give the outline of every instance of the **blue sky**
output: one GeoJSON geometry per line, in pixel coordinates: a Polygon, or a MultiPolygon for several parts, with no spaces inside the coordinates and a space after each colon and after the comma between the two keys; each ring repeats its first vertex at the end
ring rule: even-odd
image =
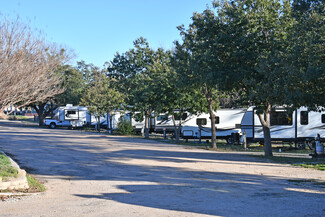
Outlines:
{"type": "Polygon", "coordinates": [[[44,32],[48,40],[64,45],[74,50],[77,56],[72,65],[77,61],[83,60],[87,63],[92,63],[97,66],[101,67],[105,62],[113,59],[116,52],[122,53],[132,48],[134,40],[141,36],[148,39],[150,45],[154,48],[162,47],[168,49],[173,48],[173,41],[180,39],[179,32],[176,27],[182,24],[186,26],[190,23],[193,12],[201,12],[205,9],[207,5],[211,5],[211,0],[102,0],[8,0],[0,0],[0,14],[12,17],[20,16],[22,20],[29,20],[32,26],[44,32]]]}

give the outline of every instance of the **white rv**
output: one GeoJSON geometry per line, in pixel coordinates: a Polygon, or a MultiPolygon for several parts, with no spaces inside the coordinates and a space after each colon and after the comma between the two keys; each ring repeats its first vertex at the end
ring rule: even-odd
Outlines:
{"type": "MultiPolygon", "coordinates": [[[[165,132],[164,131],[168,133],[174,132],[174,123],[171,115],[164,114],[160,114],[153,118],[152,117],[151,124],[154,132],[161,133],[165,132]]],[[[187,112],[184,112],[181,118],[177,113],[174,115],[175,121],[176,126],[178,127],[181,122],[183,126],[183,123],[190,119],[194,116],[187,112]]]]}
{"type": "Polygon", "coordinates": [[[91,122],[91,118],[89,114],[88,113],[87,107],[79,106],[74,106],[70,104],[65,105],[67,106],[59,107],[53,112],[54,114],[52,119],[45,119],[44,121],[45,125],[46,125],[53,129],[59,126],[64,127],[82,127],[86,125],[87,123],[91,122]]]}
{"type": "MultiPolygon", "coordinates": [[[[305,107],[301,107],[293,112],[292,114],[288,114],[286,110],[282,108],[276,108],[275,111],[271,112],[270,118],[271,130],[271,141],[295,142],[296,148],[303,149],[307,145],[315,138],[317,134],[320,134],[321,139],[325,139],[325,112],[318,112],[310,111],[305,107]]],[[[263,130],[262,125],[257,115],[254,106],[247,109],[241,123],[241,128],[242,132],[246,132],[247,142],[263,142],[264,138],[263,130]]]]}
{"type": "MultiPolygon", "coordinates": [[[[52,119],[45,119],[44,121],[45,125],[46,125],[53,129],[57,127],[71,127],[75,128],[79,127],[83,127],[87,125],[95,125],[97,124],[97,120],[94,116],[89,114],[87,107],[81,106],[73,106],[72,104],[68,104],[65,106],[58,107],[56,110],[54,110],[52,119]]],[[[100,124],[104,125],[108,123],[106,123],[107,118],[105,117],[100,117],[100,124]]]]}
{"type": "Polygon", "coordinates": [[[136,132],[140,133],[143,129],[144,125],[144,120],[142,121],[136,121],[136,119],[131,116],[131,113],[120,111],[114,111],[116,112],[112,112],[111,116],[104,117],[107,119],[104,123],[104,125],[107,125],[108,122],[109,126],[109,129],[113,131],[118,129],[118,125],[121,120],[124,119],[129,121],[133,127],[135,132],[136,132]]]}
{"type": "MultiPolygon", "coordinates": [[[[233,143],[233,134],[240,134],[240,124],[243,117],[245,113],[246,109],[220,109],[215,112],[216,120],[216,139],[226,139],[228,143],[233,143]]],[[[183,139],[211,139],[211,122],[209,114],[204,113],[196,117],[193,115],[183,122],[182,131],[181,129],[183,139]]]]}

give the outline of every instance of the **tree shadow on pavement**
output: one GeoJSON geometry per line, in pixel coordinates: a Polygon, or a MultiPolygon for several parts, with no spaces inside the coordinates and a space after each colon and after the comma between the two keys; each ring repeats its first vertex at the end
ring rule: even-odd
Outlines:
{"type": "MultiPolygon", "coordinates": [[[[208,215],[235,216],[299,216],[307,214],[323,214],[325,192],[323,188],[310,184],[293,183],[280,176],[269,176],[261,174],[252,174],[244,173],[238,170],[242,167],[254,166],[262,171],[271,165],[261,159],[239,154],[221,152],[211,152],[202,150],[188,149],[177,146],[127,137],[106,137],[77,133],[51,134],[49,129],[44,134],[26,130],[22,133],[15,133],[0,127],[0,149],[10,153],[21,162],[21,166],[31,168],[34,174],[72,180],[82,180],[101,181],[97,184],[109,183],[107,191],[99,193],[79,194],[73,194],[78,197],[89,199],[111,200],[121,203],[146,207],[208,215]],[[220,166],[224,165],[239,169],[229,172],[220,166]],[[209,164],[210,170],[202,170],[200,165],[209,164]],[[306,201],[314,202],[304,209],[306,201]]],[[[273,164],[279,168],[286,165],[273,164]]]]}

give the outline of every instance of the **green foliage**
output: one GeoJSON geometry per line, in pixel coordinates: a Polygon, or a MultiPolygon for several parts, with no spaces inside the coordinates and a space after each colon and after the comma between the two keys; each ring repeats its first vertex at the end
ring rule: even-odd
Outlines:
{"type": "Polygon", "coordinates": [[[163,91],[168,83],[167,76],[170,70],[168,63],[169,59],[169,54],[162,49],[154,50],[150,47],[146,39],[141,37],[134,42],[134,48],[133,48],[121,55],[118,52],[108,68],[108,76],[115,78],[118,82],[118,86],[120,91],[127,95],[127,103],[130,107],[128,109],[135,113],[137,112],[146,117],[145,133],[147,138],[149,137],[148,132],[148,120],[153,111],[160,111],[166,99],[163,91]]]}
{"type": "Polygon", "coordinates": [[[32,176],[30,175],[26,175],[27,180],[29,187],[28,192],[44,192],[46,189],[44,185],[42,184],[36,179],[32,176]]]}
{"type": "Polygon", "coordinates": [[[288,84],[292,84],[291,76],[287,74],[288,70],[282,70],[288,68],[286,64],[283,60],[290,51],[291,34],[297,21],[293,18],[290,1],[272,0],[238,0],[230,2],[225,0],[215,3],[215,7],[218,15],[218,21],[216,25],[221,25],[223,30],[219,36],[221,43],[228,52],[224,62],[228,65],[228,76],[221,75],[226,81],[227,86],[232,86],[245,92],[242,98],[245,103],[250,103],[256,106],[259,113],[264,115],[259,116],[263,127],[265,143],[265,155],[272,155],[270,135],[270,128],[269,115],[273,106],[288,104],[288,84]]]}
{"type": "Polygon", "coordinates": [[[123,97],[118,91],[111,87],[111,80],[104,75],[100,74],[95,76],[93,81],[89,86],[81,100],[82,105],[88,106],[88,110],[91,114],[97,116],[95,117],[105,116],[105,114],[109,113],[116,109],[120,108],[123,102],[123,97]]]}
{"type": "Polygon", "coordinates": [[[133,133],[133,128],[129,120],[123,119],[119,121],[118,125],[118,129],[116,131],[117,134],[124,135],[132,135],[133,133]]]}
{"type": "Polygon", "coordinates": [[[11,163],[8,158],[4,155],[0,153],[0,177],[3,177],[1,178],[6,179],[10,177],[17,177],[18,172],[15,168],[11,166],[11,163]]]}
{"type": "MultiPolygon", "coordinates": [[[[65,90],[62,94],[56,96],[56,100],[59,105],[64,105],[68,104],[79,105],[81,99],[85,90],[86,86],[86,81],[83,75],[82,71],[68,65],[64,65],[66,66],[61,66],[58,70],[61,74],[62,72],[63,81],[62,79],[62,84],[65,90]]],[[[79,68],[81,63],[78,63],[79,68]]]]}
{"type": "MultiPolygon", "coordinates": [[[[183,43],[175,42],[176,47],[174,54],[174,66],[180,79],[181,86],[184,86],[199,91],[201,96],[204,96],[205,100],[205,106],[202,106],[200,112],[209,111],[211,120],[212,139],[213,147],[216,148],[215,129],[215,116],[213,112],[219,107],[219,99],[221,94],[220,90],[225,90],[227,86],[226,78],[230,69],[229,58],[229,52],[223,43],[223,34],[225,30],[225,26],[217,17],[212,10],[207,9],[202,13],[195,13],[192,18],[193,22],[190,24],[188,29],[186,29],[182,26],[178,27],[183,37],[183,43]]],[[[196,110],[201,107],[196,106],[196,110]]]]}
{"type": "Polygon", "coordinates": [[[232,50],[230,59],[235,63],[234,70],[231,70],[230,78],[235,87],[239,87],[246,92],[246,100],[252,103],[263,111],[265,111],[267,104],[276,105],[280,105],[284,104],[286,97],[286,83],[288,82],[286,74],[281,70],[279,66],[284,54],[287,50],[290,40],[288,36],[292,30],[295,21],[292,17],[290,5],[290,1],[270,0],[258,0],[254,1],[246,0],[239,0],[232,3],[223,1],[218,11],[221,18],[227,26],[230,33],[228,39],[223,41],[224,46],[232,50]]]}
{"type": "Polygon", "coordinates": [[[296,166],[300,166],[306,168],[311,168],[323,171],[325,171],[325,163],[305,163],[303,164],[293,164],[296,166]]]}
{"type": "Polygon", "coordinates": [[[284,61],[291,64],[287,67],[288,73],[294,82],[287,88],[291,91],[288,94],[289,102],[296,107],[303,106],[307,106],[311,109],[317,110],[318,106],[325,106],[325,54],[324,50],[325,46],[325,1],[309,0],[297,0],[293,2],[293,12],[294,16],[298,22],[296,24],[291,36],[290,45],[292,52],[287,55],[284,61]]]}

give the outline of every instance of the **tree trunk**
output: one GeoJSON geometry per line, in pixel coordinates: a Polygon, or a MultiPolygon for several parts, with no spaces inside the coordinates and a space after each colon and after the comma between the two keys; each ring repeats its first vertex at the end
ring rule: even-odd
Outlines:
{"type": "Polygon", "coordinates": [[[106,120],[107,124],[107,128],[108,134],[112,134],[111,121],[111,113],[107,113],[106,120]]]}
{"type": "Polygon", "coordinates": [[[211,138],[212,146],[213,148],[217,148],[216,141],[216,133],[215,120],[215,116],[212,106],[212,101],[208,101],[209,105],[209,112],[211,120],[211,138]]]}
{"type": "Polygon", "coordinates": [[[264,114],[258,114],[258,116],[263,127],[264,139],[264,144],[265,156],[273,156],[272,151],[272,147],[270,131],[270,118],[271,108],[272,106],[269,102],[266,109],[266,111],[264,111],[264,114]]]}
{"type": "Polygon", "coordinates": [[[39,107],[39,111],[38,115],[39,119],[39,126],[43,126],[44,124],[44,117],[45,119],[44,114],[44,106],[42,105],[40,106],[39,107]]]}
{"type": "Polygon", "coordinates": [[[144,131],[145,135],[145,138],[148,139],[149,139],[149,115],[147,112],[145,115],[145,133],[144,131]]]}
{"type": "Polygon", "coordinates": [[[97,119],[97,131],[100,132],[100,116],[98,116],[97,119]]]}
{"type": "Polygon", "coordinates": [[[185,112],[180,111],[180,119],[179,124],[177,129],[178,135],[178,142],[179,140],[181,135],[182,121],[182,117],[184,113],[185,112]]]}
{"type": "Polygon", "coordinates": [[[43,126],[44,124],[44,119],[46,115],[44,111],[45,111],[45,107],[46,103],[38,103],[40,104],[36,105],[33,106],[36,111],[38,115],[39,121],[39,126],[43,126]]]}
{"type": "Polygon", "coordinates": [[[174,127],[175,141],[178,142],[179,142],[179,135],[178,130],[176,124],[175,117],[173,113],[172,118],[172,119],[174,127]]]}

